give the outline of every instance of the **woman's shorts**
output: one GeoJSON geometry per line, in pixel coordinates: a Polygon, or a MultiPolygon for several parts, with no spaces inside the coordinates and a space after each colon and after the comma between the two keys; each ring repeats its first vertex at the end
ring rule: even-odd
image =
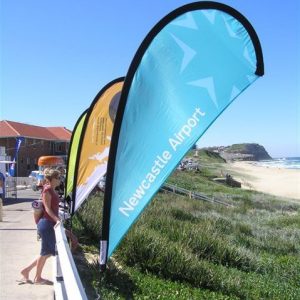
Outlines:
{"type": "Polygon", "coordinates": [[[41,218],[37,225],[38,231],[41,237],[41,250],[40,255],[42,256],[51,255],[55,255],[55,244],[56,244],[54,228],[55,223],[48,220],[44,218],[41,218]]]}

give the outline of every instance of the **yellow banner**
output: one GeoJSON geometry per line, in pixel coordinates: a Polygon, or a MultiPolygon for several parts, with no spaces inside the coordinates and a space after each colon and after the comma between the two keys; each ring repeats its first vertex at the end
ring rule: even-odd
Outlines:
{"type": "Polygon", "coordinates": [[[123,85],[123,78],[122,81],[116,82],[105,89],[100,95],[99,99],[93,102],[89,110],[85,126],[87,127],[83,128],[84,133],[77,173],[75,205],[75,212],[99,182],[100,178],[106,174],[107,164],[112,133],[116,113],[123,85]]]}

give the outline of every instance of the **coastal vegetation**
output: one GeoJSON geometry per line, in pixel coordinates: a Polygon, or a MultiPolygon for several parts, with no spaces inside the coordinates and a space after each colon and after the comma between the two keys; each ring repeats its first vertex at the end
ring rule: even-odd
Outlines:
{"type": "Polygon", "coordinates": [[[109,262],[107,272],[100,273],[97,261],[99,249],[99,242],[103,196],[99,193],[93,194],[73,218],[73,229],[79,237],[81,248],[75,255],[75,260],[88,295],[93,300],[99,295],[104,299],[300,299],[300,206],[286,199],[272,196],[253,191],[234,188],[214,182],[212,179],[226,173],[226,163],[217,155],[208,151],[200,151],[196,159],[191,151],[187,157],[192,157],[200,164],[200,171],[175,171],[167,182],[192,191],[204,193],[212,199],[222,200],[226,205],[212,203],[170,193],[159,192],[129,231],[109,262]]]}

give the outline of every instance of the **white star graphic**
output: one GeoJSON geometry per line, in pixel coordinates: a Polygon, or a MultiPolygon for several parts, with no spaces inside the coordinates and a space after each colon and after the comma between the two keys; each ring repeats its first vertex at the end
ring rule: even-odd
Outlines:
{"type": "Polygon", "coordinates": [[[232,100],[236,97],[241,93],[241,89],[240,91],[235,85],[233,85],[231,93],[231,98],[230,99],[232,100]]]}
{"type": "Polygon", "coordinates": [[[247,78],[250,83],[252,83],[257,77],[258,76],[252,75],[247,75],[247,78]]]}
{"type": "MultiPolygon", "coordinates": [[[[228,21],[229,21],[224,15],[223,18],[223,19],[228,33],[230,37],[235,38],[241,39],[241,37],[236,33],[238,32],[234,31],[231,25],[228,21]]],[[[234,21],[233,17],[230,21],[232,22],[234,21]]]]}
{"type": "Polygon", "coordinates": [[[196,51],[195,51],[186,44],[179,39],[175,36],[172,33],[171,35],[172,37],[181,49],[183,50],[184,54],[182,61],[181,68],[180,72],[182,72],[194,57],[196,55],[196,51]]]}
{"type": "Polygon", "coordinates": [[[247,47],[246,48],[245,46],[243,55],[245,59],[249,62],[252,67],[256,67],[252,59],[251,59],[249,51],[247,47]]]}
{"type": "Polygon", "coordinates": [[[210,97],[217,109],[219,108],[216,96],[215,89],[214,81],[213,77],[209,77],[205,78],[190,82],[187,84],[197,86],[206,89],[210,97]]]}
{"type": "Polygon", "coordinates": [[[191,13],[186,13],[185,16],[185,18],[179,18],[176,19],[170,24],[174,25],[188,28],[193,29],[198,29],[198,27],[194,20],[194,19],[191,13]]]}
{"type": "Polygon", "coordinates": [[[216,12],[215,10],[201,10],[202,14],[207,18],[210,23],[214,24],[215,20],[216,12]]]}

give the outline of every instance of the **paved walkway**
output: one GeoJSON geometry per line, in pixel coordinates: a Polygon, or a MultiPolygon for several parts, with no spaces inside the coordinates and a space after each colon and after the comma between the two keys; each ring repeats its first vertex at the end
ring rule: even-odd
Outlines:
{"type": "MultiPolygon", "coordinates": [[[[32,300],[41,299],[46,300],[54,299],[54,291],[53,286],[47,286],[27,284],[20,285],[15,281],[21,278],[20,270],[28,265],[39,255],[41,242],[37,241],[36,226],[33,219],[33,214],[31,208],[31,201],[39,197],[39,192],[35,192],[31,190],[18,190],[18,199],[6,199],[3,206],[3,222],[0,222],[0,299],[11,300],[32,300]]],[[[43,277],[53,281],[52,274],[53,262],[53,258],[49,258],[46,263],[43,273],[43,277]]],[[[30,275],[30,279],[33,279],[35,268],[30,275]]]]}

